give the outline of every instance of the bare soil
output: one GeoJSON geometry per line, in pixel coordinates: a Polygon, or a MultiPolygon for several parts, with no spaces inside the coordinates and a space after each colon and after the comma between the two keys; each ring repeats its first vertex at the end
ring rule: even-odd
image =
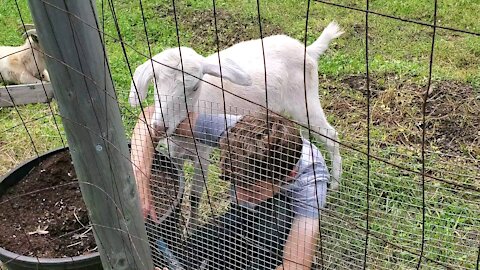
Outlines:
{"type": "MultiPolygon", "coordinates": [[[[422,144],[422,129],[425,128],[426,134],[425,142],[428,148],[438,149],[447,154],[463,155],[471,158],[480,156],[480,90],[469,84],[453,81],[433,81],[430,89],[427,101],[425,115],[426,122],[423,126],[422,107],[426,90],[426,85],[417,84],[405,78],[400,78],[393,74],[372,74],[370,81],[371,113],[372,125],[395,131],[389,133],[385,139],[392,143],[401,143],[405,145],[417,147],[422,144]]],[[[322,100],[327,112],[336,116],[335,125],[350,131],[355,130],[351,134],[365,135],[367,101],[367,91],[365,75],[353,75],[342,78],[324,78],[320,80],[320,89],[326,93],[326,100],[322,100]]]]}
{"type": "Polygon", "coordinates": [[[0,246],[8,250],[22,255],[49,258],[57,258],[82,255],[94,251],[96,246],[92,231],[90,229],[87,211],[82,198],[78,182],[69,153],[64,151],[47,159],[29,173],[25,179],[15,186],[9,189],[5,195],[0,198],[0,246]]]}
{"type": "Polygon", "coordinates": [[[427,115],[431,124],[430,138],[434,139],[437,144],[442,146],[443,149],[449,149],[452,151],[476,152],[476,155],[480,155],[480,92],[476,91],[471,85],[450,81],[443,81],[434,85],[433,90],[427,101],[426,108],[427,115]]]}

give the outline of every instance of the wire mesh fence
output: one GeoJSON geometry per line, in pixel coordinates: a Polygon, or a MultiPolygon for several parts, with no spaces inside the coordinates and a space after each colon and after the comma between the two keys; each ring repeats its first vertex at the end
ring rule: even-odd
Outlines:
{"type": "MultiPolygon", "coordinates": [[[[51,12],[67,13],[73,37],[78,39],[78,24],[97,33],[104,42],[103,53],[110,59],[100,64],[111,73],[116,95],[111,95],[92,76],[37,47],[27,38],[24,47],[0,56],[1,68],[14,56],[26,52],[33,58],[32,74],[41,87],[49,82],[40,69],[44,57],[80,75],[107,100],[117,102],[129,139],[130,155],[123,156],[132,166],[141,213],[148,237],[139,241],[148,244],[155,267],[173,269],[289,269],[293,265],[301,269],[478,269],[480,257],[479,114],[479,90],[475,75],[476,69],[467,62],[436,70],[436,60],[443,64],[463,56],[478,61],[478,49],[452,51],[452,43],[460,40],[473,48],[480,43],[478,26],[455,27],[457,16],[443,24],[446,8],[436,1],[418,6],[424,16],[420,19],[383,12],[380,3],[360,2],[307,1],[300,3],[236,3],[179,1],[151,3],[131,3],[110,0],[84,3],[99,19],[94,25],[73,13],[68,1],[40,1],[51,12]],[[357,62],[328,53],[320,58],[317,77],[316,60],[308,49],[329,21],[318,21],[319,13],[328,17],[352,14],[357,21],[353,26],[340,22],[345,34],[337,39],[348,38],[362,54],[357,62]],[[412,39],[418,50],[407,57],[419,59],[407,64],[387,60],[378,55],[392,53],[392,48],[383,48],[381,28],[393,27],[412,39]],[[287,39],[276,48],[267,36],[281,32],[271,21],[275,12],[285,15],[284,22],[289,23],[289,14],[303,16],[293,24],[302,50],[285,58],[271,52],[290,46],[287,39]],[[244,40],[261,38],[251,50],[215,53],[244,40]],[[214,54],[205,59],[180,46],[187,45],[214,54]],[[168,46],[174,58],[152,57],[168,46]],[[238,27],[235,20],[244,11],[249,22],[238,27]],[[467,74],[465,83],[451,78],[459,74],[467,74]],[[355,65],[362,66],[360,75],[351,75],[355,65]],[[148,88],[149,81],[156,85],[153,90],[148,88]],[[138,74],[149,77],[142,82],[138,74]],[[341,178],[336,165],[341,164],[341,178]]],[[[118,141],[108,141],[108,135],[93,133],[94,128],[69,118],[58,103],[16,105],[6,73],[1,69],[4,84],[0,97],[14,106],[0,108],[0,146],[1,152],[0,211],[3,233],[0,239],[3,267],[14,270],[29,255],[33,269],[52,269],[52,265],[42,265],[44,258],[65,258],[60,263],[72,263],[81,255],[87,269],[100,269],[97,245],[104,246],[98,232],[104,229],[118,230],[134,242],[138,235],[129,232],[129,226],[106,228],[88,219],[101,208],[87,209],[78,184],[87,185],[88,180],[76,174],[68,151],[55,149],[67,147],[67,132],[61,123],[69,122],[106,143],[96,145],[121,153],[118,141]]],[[[21,25],[21,32],[27,32],[30,15],[25,1],[7,1],[5,8],[21,25]]],[[[115,254],[103,255],[103,267],[115,268],[119,263],[115,254]]],[[[123,191],[107,195],[100,186],[92,186],[109,203],[120,197],[123,191]]],[[[121,203],[115,205],[120,221],[125,216],[121,203]]],[[[117,168],[96,168],[116,175],[117,168]]],[[[127,259],[126,270],[138,265],[127,259]]],[[[335,42],[329,46],[341,52],[335,42]]],[[[55,84],[55,74],[47,74],[55,84]]],[[[332,37],[319,54],[327,49],[332,37]]],[[[404,51],[412,49],[406,42],[404,51]]]]}

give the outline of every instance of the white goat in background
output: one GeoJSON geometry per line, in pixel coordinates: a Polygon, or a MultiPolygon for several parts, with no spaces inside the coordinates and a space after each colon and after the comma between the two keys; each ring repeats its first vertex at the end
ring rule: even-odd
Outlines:
{"type": "Polygon", "coordinates": [[[23,45],[14,47],[10,46],[0,46],[0,71],[1,75],[0,80],[1,82],[2,77],[5,84],[24,84],[39,83],[41,80],[46,81],[50,81],[46,68],[44,56],[41,52],[41,48],[39,43],[37,34],[35,29],[30,29],[22,36],[26,39],[23,45]]]}
{"type": "MultiPolygon", "coordinates": [[[[260,39],[242,42],[220,52],[222,75],[224,79],[224,89],[246,99],[242,99],[225,92],[226,113],[233,114],[237,113],[231,108],[241,108],[251,112],[261,108],[249,101],[265,106],[265,70],[266,69],[268,100],[268,108],[277,113],[289,116],[299,123],[307,124],[306,100],[311,124],[313,130],[321,135],[312,133],[316,139],[325,143],[332,161],[332,174],[331,189],[337,189],[340,181],[342,166],[337,133],[327,120],[320,103],[318,81],[318,60],[328,47],[329,43],[343,33],[337,23],[331,22],[316,41],[307,47],[305,74],[306,78],[306,98],[305,100],[304,73],[304,45],[293,38],[283,35],[267,37],[263,39],[266,67],[265,69],[261,43],[260,39]]],[[[220,87],[220,73],[217,53],[204,57],[196,53],[193,49],[181,47],[183,69],[186,73],[182,79],[180,56],[178,48],[167,49],[152,58],[158,63],[149,60],[137,68],[134,74],[129,99],[131,105],[136,106],[146,97],[149,84],[155,74],[155,111],[153,121],[154,126],[161,128],[167,127],[166,135],[172,135],[176,128],[176,124],[186,117],[186,105],[190,111],[209,113],[212,109],[198,106],[197,101],[205,101],[222,105],[216,109],[219,113],[224,112],[222,90],[196,78],[200,78],[220,87]],[[161,107],[164,111],[165,119],[162,119],[161,107]],[[184,103],[184,90],[188,101],[184,103]],[[177,68],[175,70],[166,66],[177,68]]],[[[203,190],[202,169],[203,175],[207,175],[207,161],[212,150],[207,145],[197,144],[203,169],[199,166],[199,161],[195,154],[192,142],[179,139],[182,143],[180,148],[177,144],[170,144],[172,157],[179,158],[178,164],[183,166],[183,160],[188,157],[194,161],[195,169],[192,196],[198,200],[203,190]]],[[[192,214],[196,214],[197,202],[192,201],[192,214]]]]}

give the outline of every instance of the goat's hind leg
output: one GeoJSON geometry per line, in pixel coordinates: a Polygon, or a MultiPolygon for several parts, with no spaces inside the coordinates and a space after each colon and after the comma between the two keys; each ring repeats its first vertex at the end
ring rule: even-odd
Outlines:
{"type": "MultiPolygon", "coordinates": [[[[331,179],[330,188],[334,190],[338,189],[341,180],[342,168],[342,159],[340,153],[339,141],[337,132],[328,122],[322,108],[318,97],[308,99],[308,106],[310,119],[310,123],[313,137],[318,140],[324,143],[331,159],[332,165],[331,179]]],[[[306,125],[307,123],[307,119],[306,110],[302,113],[291,115],[298,121],[306,125]]]]}

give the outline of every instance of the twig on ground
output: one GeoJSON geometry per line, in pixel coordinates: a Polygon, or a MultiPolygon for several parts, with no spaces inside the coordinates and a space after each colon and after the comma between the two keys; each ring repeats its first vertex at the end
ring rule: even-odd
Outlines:
{"type": "Polygon", "coordinates": [[[76,216],[76,212],[77,208],[75,207],[74,206],[73,213],[75,218],[80,225],[82,225],[82,227],[86,227],[79,219],[77,215],[76,216]]]}
{"type": "Polygon", "coordinates": [[[75,234],[71,237],[74,239],[79,239],[89,237],[86,234],[92,230],[92,226],[88,226],[87,230],[82,233],[78,234],[75,234]]]}
{"type": "Polygon", "coordinates": [[[67,248],[68,248],[84,243],[81,241],[74,243],[67,246],[67,248]]]}
{"type": "Polygon", "coordinates": [[[35,231],[29,232],[28,231],[28,235],[38,234],[39,235],[44,235],[49,233],[50,232],[45,230],[48,228],[48,225],[47,225],[42,228],[41,228],[39,224],[37,228],[35,231]]]}

